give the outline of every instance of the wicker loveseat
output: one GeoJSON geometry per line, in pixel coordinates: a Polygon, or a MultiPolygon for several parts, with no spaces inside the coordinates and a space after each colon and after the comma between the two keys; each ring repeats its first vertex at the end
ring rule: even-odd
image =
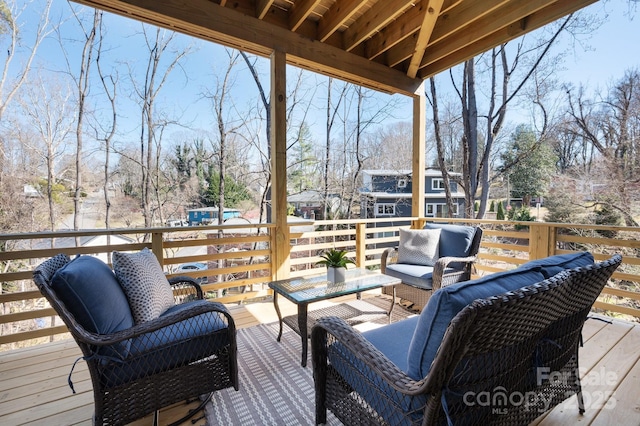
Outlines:
{"type": "MultiPolygon", "coordinates": [[[[402,283],[395,286],[396,296],[411,302],[415,310],[423,310],[433,292],[442,287],[471,279],[472,265],[476,260],[482,237],[482,229],[478,227],[435,223],[426,223],[424,230],[401,230],[399,247],[386,249],[381,256],[381,273],[401,279],[402,283]],[[426,254],[419,256],[420,248],[413,245],[411,239],[432,231],[439,232],[437,256],[429,261],[426,254]],[[406,256],[409,244],[419,252],[413,256],[406,256]]],[[[392,295],[393,287],[384,287],[382,293],[392,295]]]]}
{"type": "Polygon", "coordinates": [[[326,423],[326,409],[330,410],[345,424],[369,425],[494,424],[526,425],[571,395],[578,394],[579,411],[584,413],[578,369],[578,350],[582,326],[594,302],[621,260],[619,254],[596,265],[588,252],[550,257],[530,262],[514,270],[446,287],[434,293],[421,315],[360,334],[339,318],[327,317],[319,320],[312,330],[312,350],[316,398],[316,424],[326,423]]]}
{"type": "MultiPolygon", "coordinates": [[[[120,283],[110,268],[103,262],[91,256],[79,256],[73,260],[61,253],[39,265],[34,272],[34,282],[65,324],[81,349],[89,370],[93,387],[95,410],[93,424],[122,425],[151,414],[166,406],[228,387],[238,388],[236,332],[233,319],[223,305],[203,300],[203,293],[195,281],[188,277],[174,278],[168,284],[163,275],[159,277],[168,287],[171,306],[154,319],[135,324],[131,307],[120,283]]],[[[157,263],[151,252],[141,254],[145,263],[157,263]]],[[[70,372],[69,385],[73,388],[70,372]]]]}

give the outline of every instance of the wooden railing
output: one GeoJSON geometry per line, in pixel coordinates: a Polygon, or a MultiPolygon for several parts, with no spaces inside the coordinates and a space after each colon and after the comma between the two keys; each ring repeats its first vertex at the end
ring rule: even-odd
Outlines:
{"type": "MultiPolygon", "coordinates": [[[[135,251],[147,247],[155,253],[168,276],[174,276],[179,265],[190,262],[202,262],[208,269],[185,273],[200,280],[208,298],[225,303],[243,303],[271,296],[267,284],[273,277],[274,224],[247,225],[168,228],[73,231],[0,235],[0,280],[2,287],[0,298],[0,350],[48,341],[56,335],[66,332],[66,328],[41,296],[31,279],[33,269],[43,260],[59,253],[95,255],[108,262],[113,251],[135,251]]],[[[613,315],[622,315],[633,320],[640,318],[640,228],[462,219],[447,219],[448,222],[481,226],[484,230],[479,259],[476,265],[476,276],[513,268],[529,260],[556,254],[585,250],[591,251],[597,260],[602,260],[617,252],[623,253],[623,263],[595,306],[613,315]]],[[[347,250],[359,267],[378,268],[381,251],[398,243],[398,229],[403,226],[422,227],[427,220],[423,218],[407,218],[402,226],[394,219],[300,222],[290,224],[289,273],[292,277],[324,272],[316,263],[324,250],[335,247],[347,250]]]]}

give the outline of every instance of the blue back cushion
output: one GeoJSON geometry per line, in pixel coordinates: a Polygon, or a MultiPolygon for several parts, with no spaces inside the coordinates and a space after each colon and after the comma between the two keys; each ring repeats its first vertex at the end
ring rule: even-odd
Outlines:
{"type": "Polygon", "coordinates": [[[475,300],[500,294],[542,281],[545,279],[538,266],[532,269],[517,269],[489,275],[476,280],[458,283],[440,289],[433,294],[421,314],[412,340],[409,346],[407,363],[408,367],[407,374],[416,380],[420,380],[426,376],[450,322],[462,309],[475,300]]]}
{"type": "Polygon", "coordinates": [[[470,255],[470,251],[474,235],[476,231],[476,227],[434,223],[427,223],[424,229],[441,229],[439,251],[439,257],[466,257],[470,255]]]}
{"type": "Polygon", "coordinates": [[[485,276],[475,280],[458,283],[441,289],[435,292],[422,312],[408,351],[408,374],[416,380],[424,378],[428,372],[437,350],[452,319],[466,306],[475,300],[500,294],[542,281],[555,275],[563,270],[594,264],[594,258],[590,252],[581,252],[553,256],[528,262],[515,269],[485,276]]]}
{"type": "Polygon", "coordinates": [[[562,271],[568,269],[572,269],[590,265],[594,263],[593,255],[589,252],[579,252],[553,256],[541,259],[534,260],[520,266],[520,268],[529,268],[540,267],[545,279],[552,277],[562,271]]]}
{"type": "Polygon", "coordinates": [[[126,296],[111,269],[99,259],[91,256],[81,256],[76,258],[57,271],[52,278],[51,287],[79,323],[88,331],[100,334],[107,334],[133,327],[133,319],[126,296]]]}

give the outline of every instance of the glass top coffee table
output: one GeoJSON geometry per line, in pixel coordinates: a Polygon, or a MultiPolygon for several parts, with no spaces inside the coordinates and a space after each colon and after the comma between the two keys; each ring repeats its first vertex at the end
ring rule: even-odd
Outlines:
{"type": "Polygon", "coordinates": [[[301,336],[302,346],[302,366],[306,366],[308,346],[308,338],[311,328],[320,317],[327,316],[337,316],[342,318],[353,325],[368,321],[372,321],[386,315],[389,319],[395,303],[395,285],[402,283],[399,279],[362,268],[347,269],[345,283],[333,283],[328,281],[326,275],[281,280],[270,282],[269,287],[274,290],[273,303],[279,319],[279,331],[277,342],[281,339],[284,322],[301,336]],[[393,296],[390,307],[386,311],[360,300],[360,292],[379,288],[393,285],[393,296]],[[358,294],[358,300],[353,302],[345,303],[309,312],[307,307],[311,303],[351,294],[358,294]],[[282,318],[278,303],[279,294],[297,305],[298,314],[282,318]]]}

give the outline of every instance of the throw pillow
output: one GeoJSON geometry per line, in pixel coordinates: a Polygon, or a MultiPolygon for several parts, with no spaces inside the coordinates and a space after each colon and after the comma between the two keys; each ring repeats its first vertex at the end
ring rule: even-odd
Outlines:
{"type": "Polygon", "coordinates": [[[79,256],[56,271],[51,280],[51,287],[80,325],[90,332],[101,334],[109,334],[129,328],[133,326],[133,320],[129,305],[120,285],[110,268],[100,259],[90,256],[79,256]]]}
{"type": "Polygon", "coordinates": [[[127,297],[136,324],[156,319],[169,308],[174,305],[174,298],[171,286],[166,278],[158,261],[153,253],[146,248],[137,253],[128,253],[114,252],[112,257],[114,272],[127,297]]]}
{"type": "Polygon", "coordinates": [[[400,229],[400,235],[398,253],[398,263],[412,264],[417,265],[434,266],[439,256],[440,229],[423,229],[419,230],[405,229],[400,229]]]}

